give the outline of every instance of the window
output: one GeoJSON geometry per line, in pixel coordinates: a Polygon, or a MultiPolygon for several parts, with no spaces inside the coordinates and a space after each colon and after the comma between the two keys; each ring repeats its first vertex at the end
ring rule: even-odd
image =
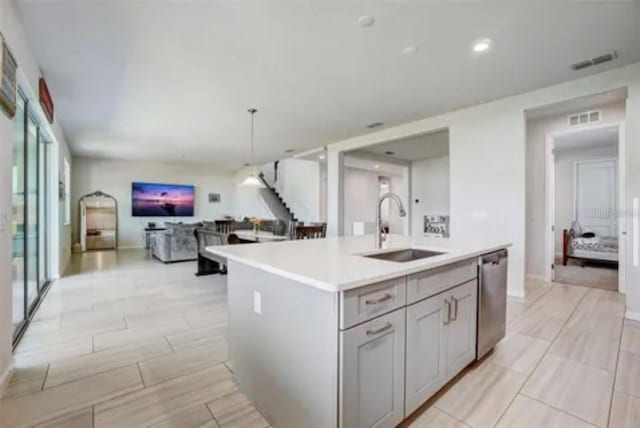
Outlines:
{"type": "Polygon", "coordinates": [[[71,179],[70,174],[70,166],[68,160],[64,157],[64,187],[65,209],[65,217],[64,224],[67,225],[71,224],[71,200],[70,183],[71,179]]]}

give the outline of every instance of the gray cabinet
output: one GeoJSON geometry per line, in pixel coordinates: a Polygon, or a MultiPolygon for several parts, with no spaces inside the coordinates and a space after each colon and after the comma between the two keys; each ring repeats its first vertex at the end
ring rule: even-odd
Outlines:
{"type": "Polygon", "coordinates": [[[406,346],[406,380],[405,413],[407,417],[444,385],[446,374],[446,326],[448,315],[445,295],[438,295],[407,307],[406,346]]]}
{"type": "Polygon", "coordinates": [[[451,316],[447,328],[446,382],[454,377],[465,367],[475,359],[476,341],[477,297],[477,281],[473,280],[459,286],[445,293],[450,298],[449,303],[451,307],[451,316]]]}
{"type": "Polygon", "coordinates": [[[341,351],[340,366],[340,428],[379,428],[394,427],[404,419],[405,363],[405,307],[354,327],[340,333],[340,347],[341,351]]]}
{"type": "Polygon", "coordinates": [[[406,346],[406,373],[405,416],[411,414],[465,367],[475,359],[477,280],[472,280],[432,297],[407,307],[406,346]]]}

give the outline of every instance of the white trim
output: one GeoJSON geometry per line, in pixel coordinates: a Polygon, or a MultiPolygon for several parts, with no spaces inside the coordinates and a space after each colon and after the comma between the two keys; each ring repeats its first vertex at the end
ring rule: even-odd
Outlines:
{"type": "MultiPolygon", "coordinates": [[[[123,250],[140,249],[145,249],[144,245],[129,245],[127,246],[118,246],[116,250],[123,250]]],[[[109,251],[108,249],[107,251],[109,251]]]]}
{"type": "Polygon", "coordinates": [[[514,290],[508,289],[507,292],[508,297],[522,298],[523,299],[526,297],[525,292],[524,290],[514,290]]]}
{"type": "MultiPolygon", "coordinates": [[[[553,270],[551,266],[555,261],[555,231],[552,231],[555,215],[555,188],[554,184],[555,174],[555,165],[553,149],[557,138],[579,132],[616,127],[618,128],[618,208],[619,212],[624,212],[626,197],[626,160],[625,121],[614,121],[573,127],[573,128],[547,134],[545,138],[545,195],[547,211],[545,217],[545,263],[545,275],[546,281],[553,282],[553,270]]],[[[623,294],[626,292],[625,279],[626,232],[623,225],[625,221],[619,223],[618,229],[619,246],[618,250],[619,260],[618,291],[623,294]]],[[[574,207],[574,218],[575,216],[575,205],[574,207]]]]}
{"type": "Polygon", "coordinates": [[[636,321],[640,321],[640,311],[631,311],[627,310],[625,314],[625,318],[631,320],[636,321]]]}
{"type": "Polygon", "coordinates": [[[14,365],[12,360],[0,378],[0,396],[1,398],[4,394],[6,390],[14,370],[14,365]]]}

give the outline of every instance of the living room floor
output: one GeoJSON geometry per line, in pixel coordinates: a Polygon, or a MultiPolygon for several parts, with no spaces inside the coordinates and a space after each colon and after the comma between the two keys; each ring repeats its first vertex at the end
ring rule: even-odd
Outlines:
{"type": "MultiPolygon", "coordinates": [[[[0,402],[0,425],[8,427],[122,428],[141,427],[231,427],[264,428],[269,425],[233,383],[226,342],[226,276],[194,277],[195,262],[163,264],[151,259],[144,250],[74,254],[69,276],[54,283],[15,354],[15,372],[5,395],[0,402]]],[[[421,414],[405,425],[416,427],[517,427],[530,428],[554,426],[630,428],[640,426],[640,324],[622,320],[625,308],[623,297],[614,292],[569,285],[528,282],[525,299],[508,299],[508,335],[488,358],[468,370],[421,414]]]]}

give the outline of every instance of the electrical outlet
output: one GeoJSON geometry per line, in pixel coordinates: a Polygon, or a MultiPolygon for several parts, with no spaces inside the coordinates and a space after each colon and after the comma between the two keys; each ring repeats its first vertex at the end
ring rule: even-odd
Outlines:
{"type": "Polygon", "coordinates": [[[254,291],[253,296],[253,300],[254,312],[261,316],[262,313],[262,297],[260,292],[256,291],[254,291]]]}

